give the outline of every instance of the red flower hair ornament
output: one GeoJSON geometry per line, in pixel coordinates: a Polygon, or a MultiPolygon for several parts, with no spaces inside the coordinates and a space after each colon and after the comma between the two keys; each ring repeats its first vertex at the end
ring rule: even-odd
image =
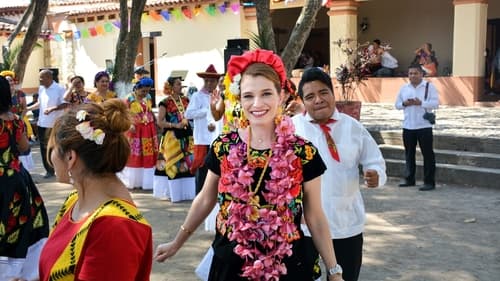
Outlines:
{"type": "Polygon", "coordinates": [[[241,75],[250,64],[257,63],[263,63],[271,66],[278,74],[280,81],[282,87],[287,79],[285,67],[281,58],[276,54],[273,51],[260,49],[255,49],[257,50],[247,51],[243,55],[237,56],[231,56],[227,66],[227,71],[224,83],[226,84],[226,89],[230,90],[231,94],[235,95],[239,95],[239,83],[241,79],[241,75]]]}

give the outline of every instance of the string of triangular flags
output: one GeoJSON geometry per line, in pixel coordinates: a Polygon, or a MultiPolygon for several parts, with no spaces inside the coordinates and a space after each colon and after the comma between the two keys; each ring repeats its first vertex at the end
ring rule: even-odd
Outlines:
{"type": "MultiPolygon", "coordinates": [[[[143,13],[141,17],[141,22],[144,23],[150,21],[164,21],[168,22],[172,20],[180,21],[184,19],[188,19],[190,20],[198,16],[202,13],[205,13],[211,16],[216,16],[218,13],[223,14],[230,10],[233,14],[239,14],[240,10],[240,2],[230,4],[228,1],[219,4],[212,3],[202,7],[200,4],[193,7],[185,6],[177,8],[171,8],[164,10],[151,10],[143,13]]],[[[99,36],[108,33],[113,32],[115,28],[120,29],[122,25],[119,19],[114,21],[108,22],[91,27],[75,30],[73,32],[73,39],[79,40],[79,39],[99,36]]],[[[65,41],[64,34],[57,33],[48,35],[49,39],[60,42],[65,41]]]]}

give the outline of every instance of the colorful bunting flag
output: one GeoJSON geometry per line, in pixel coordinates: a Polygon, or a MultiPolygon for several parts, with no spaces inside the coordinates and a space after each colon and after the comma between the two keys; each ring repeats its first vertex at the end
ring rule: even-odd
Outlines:
{"type": "Polygon", "coordinates": [[[186,7],[182,7],[182,12],[186,18],[191,19],[192,19],[192,14],[191,10],[188,7],[184,6],[186,7]]]}
{"type": "Polygon", "coordinates": [[[108,31],[108,33],[113,31],[113,25],[110,23],[108,22],[104,24],[104,28],[107,33],[108,31]]]}
{"type": "Polygon", "coordinates": [[[195,16],[199,16],[201,12],[201,7],[200,5],[196,5],[194,8],[193,12],[195,16]]]}
{"type": "Polygon", "coordinates": [[[147,21],[148,17],[148,16],[147,12],[143,12],[141,16],[141,21],[147,21]]]}
{"type": "Polygon", "coordinates": [[[73,35],[74,39],[78,40],[79,39],[81,38],[81,32],[78,30],[74,32],[73,35]]]}
{"type": "Polygon", "coordinates": [[[226,4],[224,3],[219,6],[219,10],[223,15],[226,11],[226,4]]]}
{"type": "Polygon", "coordinates": [[[103,26],[101,25],[99,25],[95,27],[97,34],[101,35],[105,34],[105,31],[103,26]]]}
{"type": "Polygon", "coordinates": [[[121,22],[118,20],[117,20],[113,22],[113,24],[116,28],[120,29],[121,27],[121,22]]]}
{"type": "Polygon", "coordinates": [[[174,9],[171,10],[172,16],[173,14],[176,20],[180,20],[182,19],[182,15],[180,10],[174,8],[174,9]]]}
{"type": "Polygon", "coordinates": [[[88,38],[90,36],[89,33],[88,29],[85,29],[81,30],[82,39],[83,38],[88,38]]]}
{"type": "Polygon", "coordinates": [[[94,37],[97,36],[97,32],[95,27],[91,27],[87,30],[89,30],[90,35],[94,37]]]}
{"type": "Polygon", "coordinates": [[[64,41],[63,37],[59,34],[56,34],[54,37],[55,41],[60,42],[64,41]]]}
{"type": "Polygon", "coordinates": [[[170,20],[170,15],[169,11],[165,10],[162,10],[161,13],[160,13],[165,20],[168,21],[170,20]]]}
{"type": "Polygon", "coordinates": [[[240,8],[240,4],[238,3],[234,3],[232,4],[231,5],[231,10],[232,10],[234,14],[239,14],[240,8]]]}
{"type": "Polygon", "coordinates": [[[149,16],[156,21],[162,20],[161,19],[161,15],[156,11],[149,11],[149,16]]]}
{"type": "Polygon", "coordinates": [[[207,13],[212,16],[215,16],[216,12],[216,9],[215,4],[209,4],[206,8],[207,13]]]}

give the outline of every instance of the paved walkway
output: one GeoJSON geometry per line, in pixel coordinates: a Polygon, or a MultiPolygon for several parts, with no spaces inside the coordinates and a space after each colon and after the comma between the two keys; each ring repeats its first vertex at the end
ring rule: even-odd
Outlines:
{"type": "MultiPolygon", "coordinates": [[[[400,280],[407,281],[440,281],[447,280],[476,281],[495,281],[500,275],[500,191],[491,189],[466,187],[455,185],[438,185],[436,190],[431,192],[420,192],[415,188],[397,188],[397,179],[391,179],[385,188],[371,189],[363,189],[367,214],[363,262],[360,281],[400,280]]],[[[438,124],[435,133],[466,135],[479,135],[500,138],[500,108],[480,108],[444,107],[438,110],[438,124]]],[[[178,253],[165,264],[154,263],[151,281],[193,281],[198,280],[193,272],[209,246],[213,235],[203,231],[202,225],[178,253]]],[[[148,193],[134,193],[132,197],[153,227],[154,246],[173,238],[181,225],[190,206],[191,202],[174,203],[156,200],[148,193]]],[[[54,183],[54,178],[44,181],[38,145],[33,150],[37,167],[33,174],[48,208],[51,221],[70,190],[70,186],[54,183]]],[[[393,109],[392,105],[363,104],[362,121],[366,126],[386,130],[400,130],[400,121],[402,112],[393,109]]]]}
{"type": "MultiPolygon", "coordinates": [[[[441,106],[436,112],[436,123],[434,130],[434,135],[449,135],[500,138],[500,107],[469,107],[447,106],[441,106]]],[[[372,130],[377,130],[400,131],[403,117],[403,111],[395,109],[393,104],[362,103],[361,122],[368,128],[372,130]]]]}

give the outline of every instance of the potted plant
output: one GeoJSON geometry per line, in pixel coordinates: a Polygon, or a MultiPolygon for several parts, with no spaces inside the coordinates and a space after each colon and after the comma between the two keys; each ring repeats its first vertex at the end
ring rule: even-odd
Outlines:
{"type": "Polygon", "coordinates": [[[360,121],[361,101],[354,100],[356,92],[360,84],[364,84],[363,80],[366,80],[368,75],[367,64],[369,60],[369,54],[368,49],[369,43],[360,44],[352,39],[347,38],[335,41],[334,43],[346,57],[346,61],[335,69],[336,87],[340,89],[340,99],[335,103],[338,111],[349,115],[360,121]]]}

